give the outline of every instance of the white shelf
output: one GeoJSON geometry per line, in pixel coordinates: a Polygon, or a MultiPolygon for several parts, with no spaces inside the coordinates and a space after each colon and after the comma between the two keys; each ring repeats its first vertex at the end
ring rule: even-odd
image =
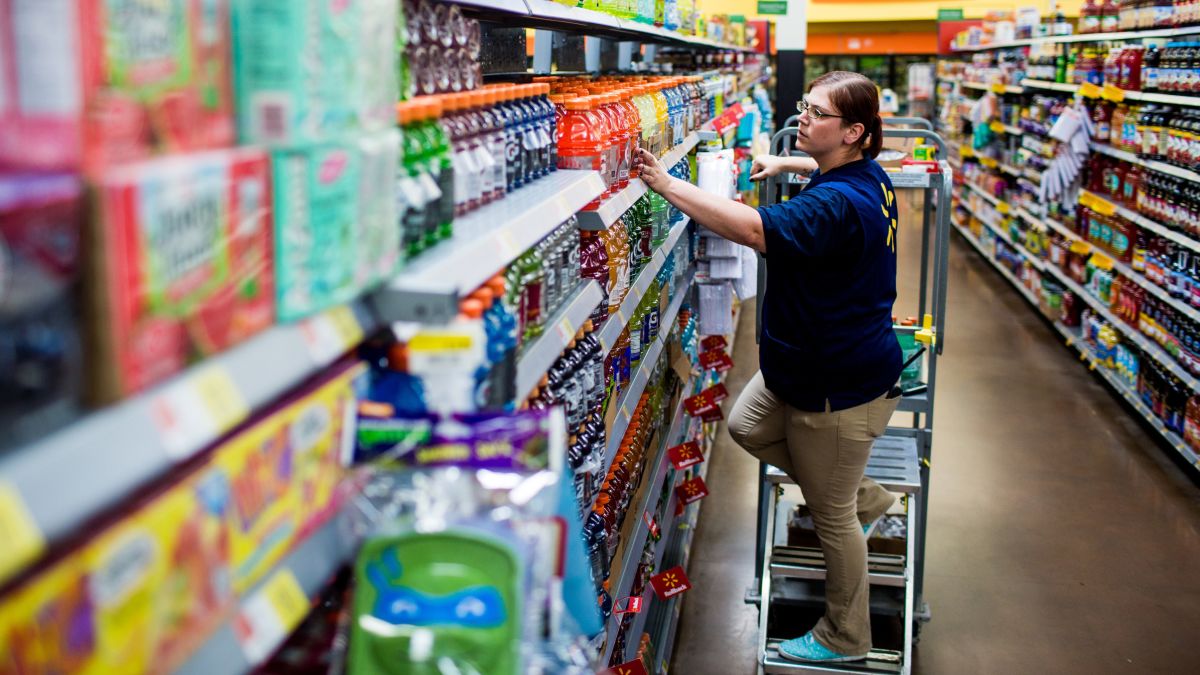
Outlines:
{"type": "MultiPolygon", "coordinates": [[[[961,86],[966,89],[982,91],[994,91],[993,85],[973,82],[961,82],[961,86]]],[[[1003,93],[1019,94],[1024,93],[1024,87],[1015,85],[1002,85],[1003,89],[1003,93]]]]}
{"type": "Polygon", "coordinates": [[[603,181],[597,172],[558,170],[454,222],[454,236],[421,255],[372,296],[372,302],[380,318],[387,323],[410,321],[426,323],[446,323],[457,314],[460,295],[470,293],[580,210],[604,191],[603,181]]]}
{"type": "MultiPolygon", "coordinates": [[[[628,597],[639,566],[639,562],[650,528],[642,514],[651,512],[656,505],[664,482],[674,469],[665,451],[676,444],[682,431],[684,422],[688,419],[683,410],[683,401],[689,394],[690,381],[682,387],[680,399],[673,412],[671,425],[655,455],[655,459],[647,463],[647,467],[653,467],[653,473],[649,475],[650,485],[638,488],[645,494],[643,502],[637,505],[631,504],[626,513],[626,522],[633,517],[637,517],[632,536],[623,542],[624,554],[621,560],[620,576],[612,586],[611,596],[615,602],[628,597]]],[[[606,637],[602,663],[608,663],[615,645],[617,633],[622,623],[621,617],[614,614],[605,629],[606,637]]],[[[661,553],[665,550],[666,536],[658,542],[656,555],[661,561],[661,553]]],[[[650,610],[644,603],[640,617],[634,619],[643,623],[650,610]]],[[[667,507],[666,517],[673,518],[673,494],[667,507]]],[[[662,523],[662,535],[667,534],[668,524],[662,523]]],[[[651,589],[648,585],[642,594],[651,589]]],[[[634,633],[640,635],[641,631],[634,633]]]]}
{"type": "Polygon", "coordinates": [[[1118,214],[1141,227],[1193,250],[1200,251],[1200,241],[1170,229],[1163,225],[1106,198],[1083,189],[1080,194],[1088,194],[1113,204],[1118,214]]]}
{"type": "MultiPolygon", "coordinates": [[[[1190,463],[1200,470],[1200,458],[1183,441],[1180,437],[1170,430],[1147,408],[1138,395],[1106,368],[1100,365],[1091,349],[1075,330],[1064,326],[1058,321],[1050,320],[1051,325],[1067,340],[1068,345],[1073,346],[1088,358],[1095,371],[1121,396],[1140,413],[1143,418],[1153,427],[1190,463]]],[[[955,229],[1003,276],[1008,280],[1025,299],[1041,314],[1037,296],[1019,283],[1009,271],[988,256],[969,231],[955,224],[955,229]]],[[[1109,321],[1115,325],[1124,326],[1120,321],[1109,321]]]]}
{"type": "Polygon", "coordinates": [[[644,352],[635,371],[631,373],[629,383],[621,394],[619,403],[615,401],[609,403],[619,405],[608,439],[603,473],[607,474],[637,406],[638,402],[648,383],[653,366],[657,361],[666,341],[671,334],[676,317],[689,291],[695,276],[695,269],[689,269],[680,283],[667,310],[661,317],[659,334],[649,348],[643,347],[644,352]]]}
{"type": "MultiPolygon", "coordinates": [[[[629,181],[629,185],[608,199],[602,202],[599,208],[593,211],[582,211],[578,213],[579,228],[586,230],[605,230],[615,222],[640,198],[647,193],[648,187],[639,177],[629,181]]],[[[663,164],[669,169],[673,167],[687,155],[699,142],[699,133],[693,132],[686,137],[682,143],[677,145],[662,158],[663,164]]]]}
{"type": "Polygon", "coordinates": [[[515,402],[524,401],[543,376],[560,356],[603,298],[602,290],[595,281],[589,279],[578,287],[573,295],[558,313],[547,322],[543,334],[525,348],[517,364],[515,402]]]}
{"type": "MultiPolygon", "coordinates": [[[[1168,104],[1189,107],[1200,107],[1200,96],[1192,96],[1158,93],[1148,93],[1128,90],[1123,92],[1125,100],[1141,101],[1168,104]]],[[[1070,93],[1078,93],[1080,85],[1051,82],[1047,81],[1026,79],[1022,82],[1026,88],[1038,88],[1070,93]]]]}
{"type": "MultiPolygon", "coordinates": [[[[344,507],[302,542],[251,590],[238,599],[237,613],[217,628],[177,671],[175,675],[210,675],[214,673],[230,674],[251,672],[267,658],[255,653],[249,654],[239,638],[244,626],[241,620],[241,611],[262,602],[261,595],[274,575],[291,573],[312,606],[319,602],[320,595],[341,567],[350,561],[357,547],[352,537],[346,534],[352,530],[350,508],[344,507]]],[[[284,631],[275,637],[271,651],[280,646],[290,635],[292,631],[284,631]]]]}
{"type": "MultiPolygon", "coordinates": [[[[703,37],[686,35],[659,27],[617,17],[606,13],[577,7],[571,7],[547,0],[523,0],[527,8],[521,12],[531,19],[571,24],[580,29],[596,29],[608,32],[618,32],[626,34],[630,37],[638,37],[697,47],[753,52],[751,48],[717,42],[703,37]]],[[[483,7],[489,7],[490,3],[479,0],[453,0],[462,4],[467,4],[483,7]]],[[[505,5],[513,4],[512,0],[504,0],[505,5]]]]}
{"type": "Polygon", "coordinates": [[[1185,369],[1159,345],[1140,333],[1135,327],[1130,326],[1114,315],[1102,301],[1089,293],[1079,284],[1065,273],[1054,266],[1049,266],[1051,271],[1061,282],[1081,299],[1088,303],[1099,314],[1145,353],[1186,384],[1194,392],[1200,391],[1200,381],[1185,369]]]}
{"type": "Polygon", "coordinates": [[[651,259],[632,283],[617,313],[609,317],[599,331],[598,338],[603,352],[608,353],[614,345],[666,261],[667,257],[687,228],[690,219],[685,216],[683,220],[674,226],[661,246],[656,250],[651,259]]]}
{"type": "Polygon", "coordinates": [[[1200,34],[1200,25],[1186,28],[1154,29],[1136,31],[1078,34],[1063,36],[1049,36],[1023,39],[964,48],[953,48],[953,52],[966,53],[1041,44],[1118,41],[1153,38],[1167,38],[1200,34]]]}
{"type": "Polygon", "coordinates": [[[1070,84],[1031,79],[1024,79],[1023,86],[1027,88],[1032,88],[1049,90],[1070,93],[1074,93],[1078,91],[1079,85],[1070,84]]]}
{"type": "Polygon", "coordinates": [[[1166,174],[1193,182],[1200,183],[1200,174],[1189,170],[1156,160],[1145,160],[1130,152],[1112,147],[1106,144],[1093,141],[1089,144],[1092,151],[1154,170],[1160,173],[1166,174]]]}
{"type": "Polygon", "coordinates": [[[353,303],[295,324],[275,326],[226,352],[214,356],[155,387],[116,404],[94,411],[79,421],[36,442],[11,450],[0,456],[0,484],[11,485],[28,510],[34,524],[50,544],[57,543],[93,519],[128,499],[133,493],[207,447],[254,414],[338,360],[377,325],[361,303],[353,303]],[[213,393],[224,402],[237,401],[215,413],[204,405],[203,392],[213,393]],[[181,421],[168,427],[163,411],[181,421]]]}

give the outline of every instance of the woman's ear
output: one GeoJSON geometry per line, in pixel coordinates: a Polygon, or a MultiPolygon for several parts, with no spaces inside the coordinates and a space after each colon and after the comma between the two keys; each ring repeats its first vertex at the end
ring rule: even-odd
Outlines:
{"type": "Polygon", "coordinates": [[[846,145],[855,145],[862,139],[866,132],[865,127],[862,123],[854,123],[845,130],[843,138],[843,143],[846,145]]]}

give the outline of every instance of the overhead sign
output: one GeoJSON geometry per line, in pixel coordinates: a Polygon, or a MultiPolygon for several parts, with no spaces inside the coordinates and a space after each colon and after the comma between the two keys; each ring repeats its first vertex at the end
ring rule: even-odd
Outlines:
{"type": "Polygon", "coordinates": [[[760,15],[787,15],[787,0],[758,0],[757,5],[757,13],[760,15]]]}
{"type": "Polygon", "coordinates": [[[937,21],[954,21],[963,20],[964,16],[963,11],[960,7],[959,9],[938,9],[937,21]]]}

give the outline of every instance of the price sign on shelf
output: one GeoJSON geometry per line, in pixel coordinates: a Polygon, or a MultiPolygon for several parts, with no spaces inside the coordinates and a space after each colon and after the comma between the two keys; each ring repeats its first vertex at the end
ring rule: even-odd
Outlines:
{"type": "Polygon", "coordinates": [[[997,211],[1002,214],[1006,215],[1010,213],[1012,209],[1008,203],[1004,201],[998,201],[996,205],[997,211]]]}
{"type": "Polygon", "coordinates": [[[310,603],[294,574],[287,567],[278,571],[240,607],[234,626],[237,637],[248,660],[254,665],[265,660],[301,622],[310,609],[310,603]]]}
{"type": "Polygon", "coordinates": [[[992,168],[993,169],[998,168],[999,164],[997,160],[991,157],[979,157],[979,163],[988,168],[992,168]]]}
{"type": "Polygon", "coordinates": [[[1121,102],[1125,100],[1126,93],[1122,89],[1111,84],[1105,84],[1101,92],[1101,97],[1112,102],[1121,102]]]}
{"type": "Polygon", "coordinates": [[[682,505],[687,506],[708,496],[709,492],[707,487],[702,477],[698,476],[680,484],[676,489],[678,494],[679,501],[682,505]]]}
{"type": "Polygon", "coordinates": [[[1088,98],[1100,98],[1102,94],[1101,88],[1090,82],[1085,82],[1080,87],[1079,92],[1081,96],[1088,98]]]}
{"type": "Polygon", "coordinates": [[[151,402],[151,412],[168,456],[176,460],[188,457],[248,416],[249,408],[225,367],[213,365],[200,367],[169,386],[151,402]]]}
{"type": "Polygon", "coordinates": [[[697,442],[693,441],[686,442],[668,449],[668,458],[676,470],[681,470],[700,463],[704,461],[704,457],[697,442]]]}
{"type": "Polygon", "coordinates": [[[994,93],[999,94],[1005,93],[1006,89],[1006,85],[1000,82],[992,82],[990,86],[990,90],[994,93]]]}
{"type": "Polygon", "coordinates": [[[989,125],[990,130],[995,133],[1000,134],[1005,133],[1006,129],[1005,125],[1001,122],[997,121],[992,121],[989,125]]]}
{"type": "Polygon", "coordinates": [[[4,481],[0,481],[0,543],[0,583],[19,572],[39,557],[46,548],[45,538],[32,517],[16,488],[4,481]]]}
{"type": "Polygon", "coordinates": [[[732,368],[733,364],[732,360],[728,354],[722,349],[718,349],[704,352],[699,355],[701,366],[705,369],[715,370],[720,373],[726,372],[732,368]]]}
{"type": "Polygon", "coordinates": [[[348,306],[343,305],[334,308],[300,323],[300,330],[313,361],[319,364],[324,365],[332,362],[362,341],[363,337],[362,328],[352,310],[348,306]]]}

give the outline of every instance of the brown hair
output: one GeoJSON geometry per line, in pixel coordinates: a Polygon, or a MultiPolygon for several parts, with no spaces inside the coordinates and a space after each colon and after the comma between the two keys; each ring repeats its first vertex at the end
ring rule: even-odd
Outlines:
{"type": "Polygon", "coordinates": [[[842,116],[844,124],[862,123],[865,129],[863,136],[859,139],[859,146],[867,157],[874,159],[882,149],[882,120],[879,114],[879,99],[877,87],[871,80],[861,74],[847,71],[831,71],[816,78],[809,84],[808,91],[818,86],[828,87],[830,101],[842,116]]]}

